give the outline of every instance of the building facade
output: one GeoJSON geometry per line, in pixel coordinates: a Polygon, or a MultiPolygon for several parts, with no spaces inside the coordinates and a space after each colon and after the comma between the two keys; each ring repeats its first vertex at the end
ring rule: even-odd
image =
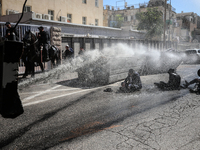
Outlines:
{"type": "MultiPolygon", "coordinates": [[[[171,40],[180,41],[190,41],[190,42],[194,39],[193,35],[198,30],[196,29],[200,29],[200,21],[199,17],[196,13],[192,12],[188,12],[176,13],[176,10],[168,3],[166,6],[166,33],[165,33],[167,41],[171,40]]],[[[147,11],[148,8],[155,8],[155,7],[163,13],[163,19],[164,21],[165,4],[165,0],[149,0],[149,2],[135,5],[127,5],[127,3],[123,4],[125,5],[121,7],[108,6],[108,5],[104,8],[103,17],[103,22],[104,26],[113,27],[113,22],[117,21],[116,20],[116,15],[120,15],[123,19],[123,23],[121,28],[125,28],[135,30],[137,30],[138,22],[135,15],[139,12],[143,12],[147,11]]]]}
{"type": "Polygon", "coordinates": [[[182,11],[181,13],[177,13],[177,19],[178,27],[179,27],[176,32],[177,32],[177,36],[178,36],[182,39],[180,40],[191,41],[194,40],[191,38],[193,38],[192,36],[194,35],[192,35],[196,28],[197,30],[198,26],[198,15],[196,13],[190,12],[184,12],[182,11]]]}
{"type": "MultiPolygon", "coordinates": [[[[104,21],[103,19],[104,26],[112,27],[112,23],[115,22],[116,18],[116,15],[121,15],[123,19],[123,23],[122,28],[126,28],[134,30],[137,30],[138,23],[139,23],[137,19],[136,18],[136,13],[141,12],[146,12],[148,8],[156,8],[162,12],[163,14],[163,18],[164,20],[165,2],[164,0],[151,0],[147,3],[144,3],[136,5],[128,5],[126,2],[123,8],[116,8],[112,6],[106,6],[103,13],[104,13],[103,15],[104,21]]],[[[166,32],[167,40],[172,39],[172,36],[169,36],[169,34],[173,34],[175,30],[171,28],[176,28],[175,23],[176,25],[176,13],[174,8],[169,4],[167,4],[166,9],[166,22],[167,26],[166,27],[166,32]]]]}
{"type": "MultiPolygon", "coordinates": [[[[99,26],[103,26],[103,0],[28,0],[26,4],[25,11],[26,12],[30,12],[30,11],[34,12],[35,18],[42,19],[57,21],[72,23],[77,24],[94,25],[99,26]]],[[[1,16],[6,15],[21,13],[24,0],[0,0],[1,5],[0,6],[0,14],[1,16]]]]}

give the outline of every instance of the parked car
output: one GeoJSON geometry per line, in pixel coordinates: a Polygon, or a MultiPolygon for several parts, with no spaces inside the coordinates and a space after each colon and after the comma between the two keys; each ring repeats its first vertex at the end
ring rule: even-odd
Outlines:
{"type": "Polygon", "coordinates": [[[186,54],[184,59],[184,63],[189,64],[200,63],[200,49],[185,49],[187,50],[183,52],[186,54]]]}

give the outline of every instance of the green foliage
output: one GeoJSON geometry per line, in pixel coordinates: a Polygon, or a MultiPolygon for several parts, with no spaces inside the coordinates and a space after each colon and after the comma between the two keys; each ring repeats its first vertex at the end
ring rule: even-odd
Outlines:
{"type": "Polygon", "coordinates": [[[123,21],[123,17],[119,14],[118,13],[115,17],[115,22],[112,23],[112,26],[115,28],[121,28],[123,21]]]}
{"type": "Polygon", "coordinates": [[[154,37],[159,36],[163,33],[163,18],[162,20],[163,13],[156,8],[148,8],[146,12],[140,12],[136,14],[136,19],[139,21],[138,28],[136,29],[141,30],[145,30],[147,31],[146,38],[150,39],[154,37]]]}

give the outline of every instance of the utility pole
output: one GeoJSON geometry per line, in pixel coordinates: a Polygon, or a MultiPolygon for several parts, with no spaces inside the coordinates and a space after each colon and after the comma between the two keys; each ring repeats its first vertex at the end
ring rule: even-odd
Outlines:
{"type": "MultiPolygon", "coordinates": [[[[171,8],[172,10],[171,4],[171,0],[170,0],[170,4],[169,15],[169,40],[167,41],[170,41],[171,33],[170,23],[171,19],[171,8]]],[[[171,43],[170,46],[171,48],[171,43]]]]}
{"type": "Polygon", "coordinates": [[[167,0],[165,0],[164,8],[165,6],[164,10],[165,8],[164,15],[164,32],[163,37],[164,43],[163,44],[163,48],[166,49],[166,39],[165,35],[166,25],[166,8],[167,0]]]}

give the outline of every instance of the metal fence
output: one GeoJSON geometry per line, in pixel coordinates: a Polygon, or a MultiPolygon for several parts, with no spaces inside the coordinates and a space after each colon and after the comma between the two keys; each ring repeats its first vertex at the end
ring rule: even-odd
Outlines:
{"type": "MultiPolygon", "coordinates": [[[[23,24],[19,24],[17,28],[16,29],[17,32],[19,36],[19,41],[22,41],[23,39],[24,34],[25,36],[25,32],[29,30],[35,34],[40,31],[38,29],[39,26],[37,25],[31,25],[23,24]]],[[[0,22],[0,33],[2,37],[4,37],[6,33],[6,29],[5,22],[0,22]]],[[[23,74],[25,70],[24,64],[22,60],[20,58],[19,65],[19,74],[23,74]]],[[[49,70],[51,67],[50,63],[44,63],[45,69],[45,70],[49,70]]],[[[45,31],[47,31],[50,35],[50,26],[43,26],[45,31]]],[[[36,73],[37,72],[41,71],[40,67],[36,66],[35,69],[36,73]]],[[[11,23],[12,26],[16,25],[14,24],[16,23],[11,23]]]]}
{"type": "MultiPolygon", "coordinates": [[[[98,49],[101,50],[104,48],[109,47],[118,43],[123,43],[128,45],[131,47],[136,48],[140,45],[142,45],[150,49],[164,50],[165,49],[164,46],[163,41],[145,40],[127,39],[120,39],[114,38],[116,39],[108,38],[95,38],[77,37],[62,37],[62,44],[65,45],[67,44],[74,49],[75,56],[77,56],[80,49],[80,47],[82,47],[86,50],[98,49]]],[[[171,48],[177,49],[177,42],[166,41],[166,49],[171,48]]]]}

